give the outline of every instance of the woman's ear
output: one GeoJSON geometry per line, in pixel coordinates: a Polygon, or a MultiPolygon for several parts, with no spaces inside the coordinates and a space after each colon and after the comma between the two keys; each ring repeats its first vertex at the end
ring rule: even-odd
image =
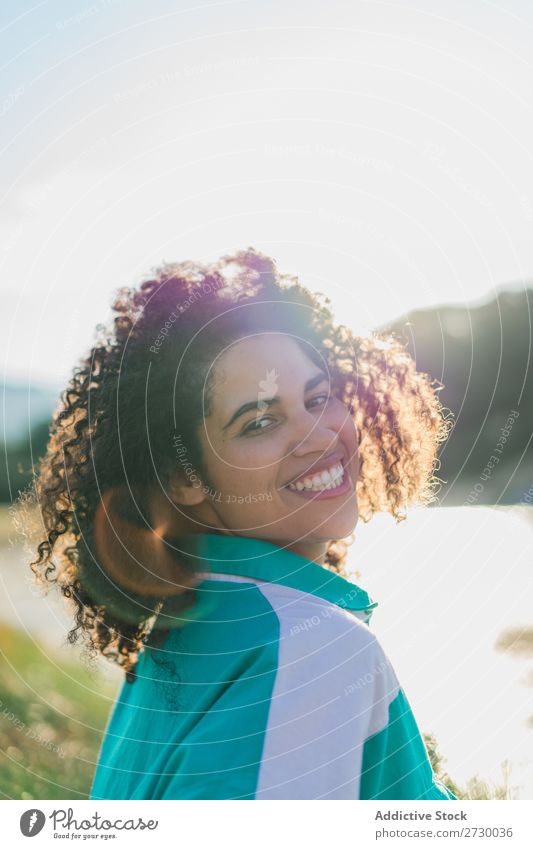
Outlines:
{"type": "Polygon", "coordinates": [[[207,488],[203,486],[199,478],[192,481],[180,475],[172,481],[170,488],[170,494],[173,501],[178,505],[186,507],[196,506],[206,500],[207,494],[207,488]]]}
{"type": "Polygon", "coordinates": [[[143,499],[146,516],[142,513],[141,505],[136,505],[131,491],[125,484],[109,489],[103,494],[96,510],[94,522],[94,539],[98,561],[103,569],[121,589],[150,596],[161,597],[175,596],[194,586],[197,582],[192,572],[179,562],[179,553],[165,542],[165,535],[172,529],[172,536],[179,538],[179,511],[162,491],[150,490],[143,499]]]}

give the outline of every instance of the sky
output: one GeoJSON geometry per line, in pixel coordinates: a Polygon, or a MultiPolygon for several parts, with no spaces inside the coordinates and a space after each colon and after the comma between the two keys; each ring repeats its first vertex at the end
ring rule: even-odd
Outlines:
{"type": "Polygon", "coordinates": [[[297,275],[308,288],[328,294],[338,318],[362,334],[413,309],[449,302],[472,304],[490,297],[502,286],[522,287],[533,278],[532,61],[533,5],[525,0],[494,2],[451,0],[293,2],[242,0],[209,3],[124,0],[51,1],[5,5],[0,14],[0,299],[0,363],[3,379],[62,384],[92,344],[95,325],[109,320],[112,295],[121,286],[135,286],[161,262],[191,259],[207,261],[251,245],[276,258],[280,270],[297,275]]]}

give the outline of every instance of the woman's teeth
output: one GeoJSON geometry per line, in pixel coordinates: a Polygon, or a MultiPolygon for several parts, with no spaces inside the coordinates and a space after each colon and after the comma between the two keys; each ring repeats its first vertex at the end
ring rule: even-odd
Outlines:
{"type": "Polygon", "coordinates": [[[314,475],[309,477],[305,477],[295,482],[288,485],[289,489],[300,491],[304,490],[319,491],[333,489],[340,485],[344,476],[344,469],[341,462],[330,468],[314,475]]]}

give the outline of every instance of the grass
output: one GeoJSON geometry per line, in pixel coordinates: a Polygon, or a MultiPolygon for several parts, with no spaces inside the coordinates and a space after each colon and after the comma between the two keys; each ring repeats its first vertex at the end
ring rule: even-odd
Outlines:
{"type": "Polygon", "coordinates": [[[517,799],[518,788],[512,785],[510,779],[511,770],[508,762],[502,763],[502,780],[498,783],[485,780],[476,775],[470,778],[462,787],[450,777],[444,767],[445,759],[438,751],[436,738],[431,734],[423,734],[424,740],[432,767],[435,774],[459,800],[484,800],[493,799],[500,800],[517,799]]]}
{"type": "Polygon", "coordinates": [[[21,799],[82,799],[88,797],[102,735],[117,687],[78,662],[49,654],[20,632],[0,623],[0,798],[21,799]]]}

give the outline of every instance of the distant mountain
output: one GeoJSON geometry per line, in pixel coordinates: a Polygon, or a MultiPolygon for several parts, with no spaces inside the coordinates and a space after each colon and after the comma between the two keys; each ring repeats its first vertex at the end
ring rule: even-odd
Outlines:
{"type": "Polygon", "coordinates": [[[48,430],[52,415],[59,401],[60,388],[34,384],[29,387],[21,383],[12,382],[2,385],[2,429],[0,435],[1,458],[0,463],[0,502],[11,502],[31,479],[32,466],[44,453],[48,437],[48,430]]]}
{"type": "Polygon", "coordinates": [[[520,291],[501,290],[493,300],[474,306],[448,306],[412,312],[388,327],[406,340],[420,370],[430,374],[445,385],[439,396],[442,402],[455,413],[456,423],[448,443],[441,452],[442,467],[438,475],[447,482],[440,495],[441,504],[533,503],[533,289],[527,288],[520,291]]]}
{"type": "Polygon", "coordinates": [[[45,420],[49,420],[59,400],[60,389],[41,385],[34,385],[28,386],[21,383],[12,382],[2,385],[2,429],[0,433],[0,442],[7,442],[19,441],[27,439],[32,428],[37,424],[45,420]]]}

